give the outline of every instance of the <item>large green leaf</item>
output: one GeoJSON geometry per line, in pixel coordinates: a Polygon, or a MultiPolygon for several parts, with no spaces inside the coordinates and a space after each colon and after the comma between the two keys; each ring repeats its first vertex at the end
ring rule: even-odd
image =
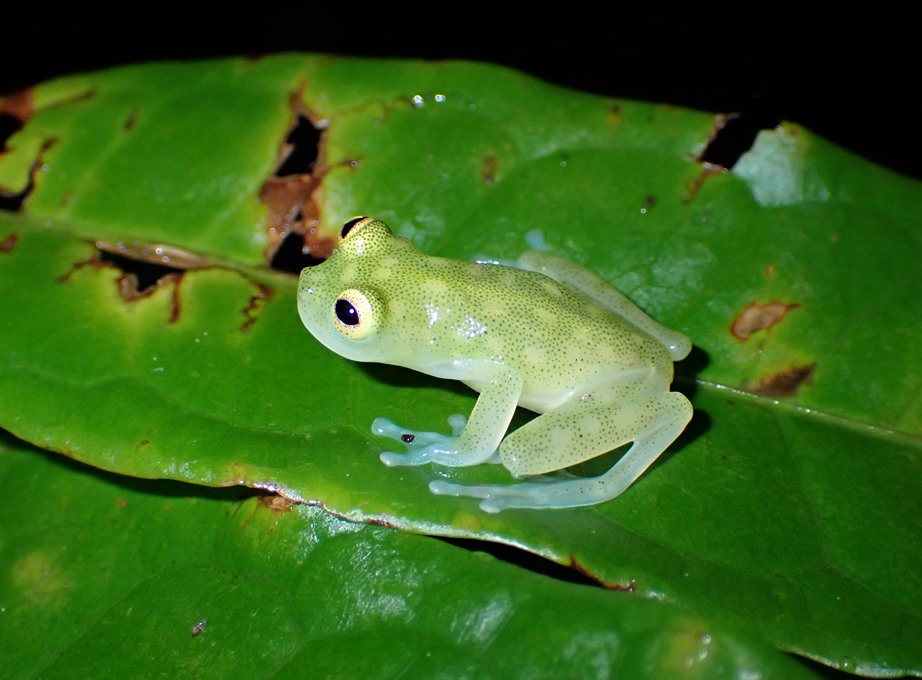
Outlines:
{"type": "Polygon", "coordinates": [[[755,672],[762,678],[815,678],[793,660],[678,607],[597,588],[557,582],[429,538],[341,521],[307,505],[293,506],[275,497],[239,499],[240,493],[206,490],[173,482],[141,483],[45,456],[7,439],[0,442],[1,477],[7,484],[6,502],[0,508],[2,563],[0,574],[0,662],[5,677],[116,677],[129,672],[130,677],[376,677],[529,678],[540,677],[606,678],[615,677],[737,678],[755,672]]]}
{"type": "Polygon", "coordinates": [[[922,329],[919,270],[922,195],[919,185],[846,154],[793,125],[765,132],[730,173],[696,160],[720,121],[707,114],[567,92],[502,69],[465,63],[424,64],[291,55],[257,60],[135,67],[51,82],[33,91],[33,112],[0,161],[0,186],[29,192],[20,215],[1,215],[0,328],[0,425],[31,443],[125,475],[273,489],[293,500],[318,504],[337,516],[420,532],[501,541],[574,566],[603,583],[672,602],[833,666],[873,675],[922,674],[922,505],[918,500],[922,424],[920,355],[904,349],[922,329]],[[697,349],[676,370],[697,411],[689,430],[633,488],[616,500],[588,509],[484,515],[470,499],[433,498],[426,485],[438,473],[467,481],[509,479],[496,465],[466,470],[384,469],[369,424],[379,414],[424,430],[443,428],[447,414],[470,411],[475,397],[466,390],[402,370],[354,365],[322,349],[302,328],[295,312],[294,276],[269,270],[267,256],[297,211],[311,246],[322,255],[340,221],[359,213],[382,217],[428,252],[464,258],[480,253],[513,258],[524,246],[526,232],[538,229],[553,250],[585,264],[618,286],[655,317],[692,337],[697,349]],[[133,255],[159,243],[190,252],[184,261],[199,267],[165,277],[143,295],[134,294],[122,260],[100,260],[97,244],[133,255]],[[279,159],[288,126],[301,111],[324,130],[313,175],[266,182],[279,159]]]}

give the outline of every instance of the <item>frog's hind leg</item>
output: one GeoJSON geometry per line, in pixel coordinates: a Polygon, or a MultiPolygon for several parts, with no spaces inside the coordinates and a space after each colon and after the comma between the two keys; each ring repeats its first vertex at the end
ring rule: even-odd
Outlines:
{"type": "Polygon", "coordinates": [[[565,508],[596,504],[616,497],[629,487],[682,432],[692,416],[692,406],[681,393],[664,391],[650,378],[631,383],[617,382],[593,391],[585,401],[578,399],[540,417],[510,435],[502,444],[501,456],[505,465],[516,475],[536,475],[569,466],[605,453],[629,442],[634,443],[611,469],[599,476],[590,478],[574,477],[564,480],[540,479],[505,485],[486,485],[468,486],[440,480],[430,483],[433,493],[481,498],[481,508],[491,513],[510,508],[565,508]]]}

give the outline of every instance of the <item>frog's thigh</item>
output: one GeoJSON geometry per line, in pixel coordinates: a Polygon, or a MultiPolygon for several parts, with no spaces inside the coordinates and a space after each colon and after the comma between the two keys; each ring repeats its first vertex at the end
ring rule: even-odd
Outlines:
{"type": "Polygon", "coordinates": [[[648,429],[657,427],[660,420],[669,418],[669,413],[664,411],[659,403],[668,392],[668,387],[655,372],[645,372],[641,375],[620,376],[598,386],[585,396],[575,398],[544,414],[509,435],[501,444],[500,453],[503,464],[516,476],[541,474],[565,468],[596,457],[636,439],[648,429]]]}

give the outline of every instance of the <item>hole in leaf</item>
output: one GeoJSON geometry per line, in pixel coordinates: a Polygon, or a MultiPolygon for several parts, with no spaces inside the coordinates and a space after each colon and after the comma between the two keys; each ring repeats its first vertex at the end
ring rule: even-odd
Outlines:
{"type": "Polygon", "coordinates": [[[719,117],[715,131],[706,147],[698,159],[702,162],[717,165],[730,170],[743,154],[751,148],[759,132],[764,129],[775,129],[781,121],[766,114],[741,113],[719,117]]]}
{"type": "Polygon", "coordinates": [[[281,146],[278,166],[274,174],[264,182],[259,198],[267,208],[267,229],[268,243],[266,255],[271,267],[283,271],[298,273],[305,266],[318,263],[317,258],[328,256],[334,245],[316,237],[317,208],[313,201],[313,195],[325,172],[322,162],[324,140],[322,131],[326,123],[313,125],[309,114],[302,112],[300,95],[293,95],[291,102],[295,114],[294,123],[281,146]],[[304,254],[309,251],[313,257],[304,254]]]}
{"type": "MultiPolygon", "coordinates": [[[[0,106],[0,155],[9,151],[7,143],[12,136],[21,129],[25,122],[33,113],[32,91],[27,89],[4,97],[0,106]]],[[[19,211],[25,199],[33,188],[35,171],[40,166],[41,156],[50,147],[51,143],[47,141],[42,147],[40,155],[33,165],[27,186],[20,191],[5,190],[0,186],[0,209],[10,211],[19,211]]]]}
{"type": "Polygon", "coordinates": [[[272,269],[299,274],[303,268],[319,264],[325,260],[313,256],[305,251],[305,241],[302,234],[295,232],[290,232],[285,236],[272,258],[270,265],[272,269]]]}
{"type": "MultiPolygon", "coordinates": [[[[6,112],[0,111],[0,155],[8,151],[6,144],[9,138],[19,130],[22,126],[22,122],[18,117],[6,112]]],[[[0,210],[4,210],[12,212],[19,211],[24,200],[32,188],[31,178],[29,184],[22,192],[13,193],[5,191],[0,186],[0,210]]]]}
{"type": "Polygon", "coordinates": [[[275,175],[279,177],[309,173],[313,171],[318,161],[321,138],[321,130],[317,128],[303,115],[299,114],[296,119],[296,123],[286,138],[282,154],[283,159],[276,171],[275,175]]]}
{"type": "Polygon", "coordinates": [[[124,281],[133,281],[139,296],[149,289],[157,286],[160,281],[170,276],[178,276],[185,270],[175,267],[136,259],[123,255],[105,250],[99,250],[99,262],[104,263],[110,263],[125,274],[124,281]]]}
{"type": "Polygon", "coordinates": [[[9,138],[22,127],[22,123],[18,118],[11,114],[6,112],[0,111],[0,152],[6,151],[6,143],[9,138]]]}
{"type": "Polygon", "coordinates": [[[0,189],[0,210],[15,212],[20,210],[25,197],[28,193],[28,190],[17,194],[8,194],[0,189]]]}

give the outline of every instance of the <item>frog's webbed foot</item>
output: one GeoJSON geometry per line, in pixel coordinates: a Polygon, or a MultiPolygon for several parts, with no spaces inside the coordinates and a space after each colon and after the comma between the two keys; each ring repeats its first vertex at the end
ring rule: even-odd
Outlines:
{"type": "Polygon", "coordinates": [[[465,454],[459,447],[460,437],[467,423],[467,418],[460,414],[455,414],[447,418],[453,434],[447,435],[435,432],[415,431],[398,425],[386,418],[376,418],[372,424],[372,432],[400,442],[407,447],[407,453],[385,451],[380,454],[381,461],[387,466],[414,466],[432,462],[446,466],[457,467],[474,465],[486,462],[499,462],[498,452],[493,452],[485,461],[482,456],[465,454]]]}

